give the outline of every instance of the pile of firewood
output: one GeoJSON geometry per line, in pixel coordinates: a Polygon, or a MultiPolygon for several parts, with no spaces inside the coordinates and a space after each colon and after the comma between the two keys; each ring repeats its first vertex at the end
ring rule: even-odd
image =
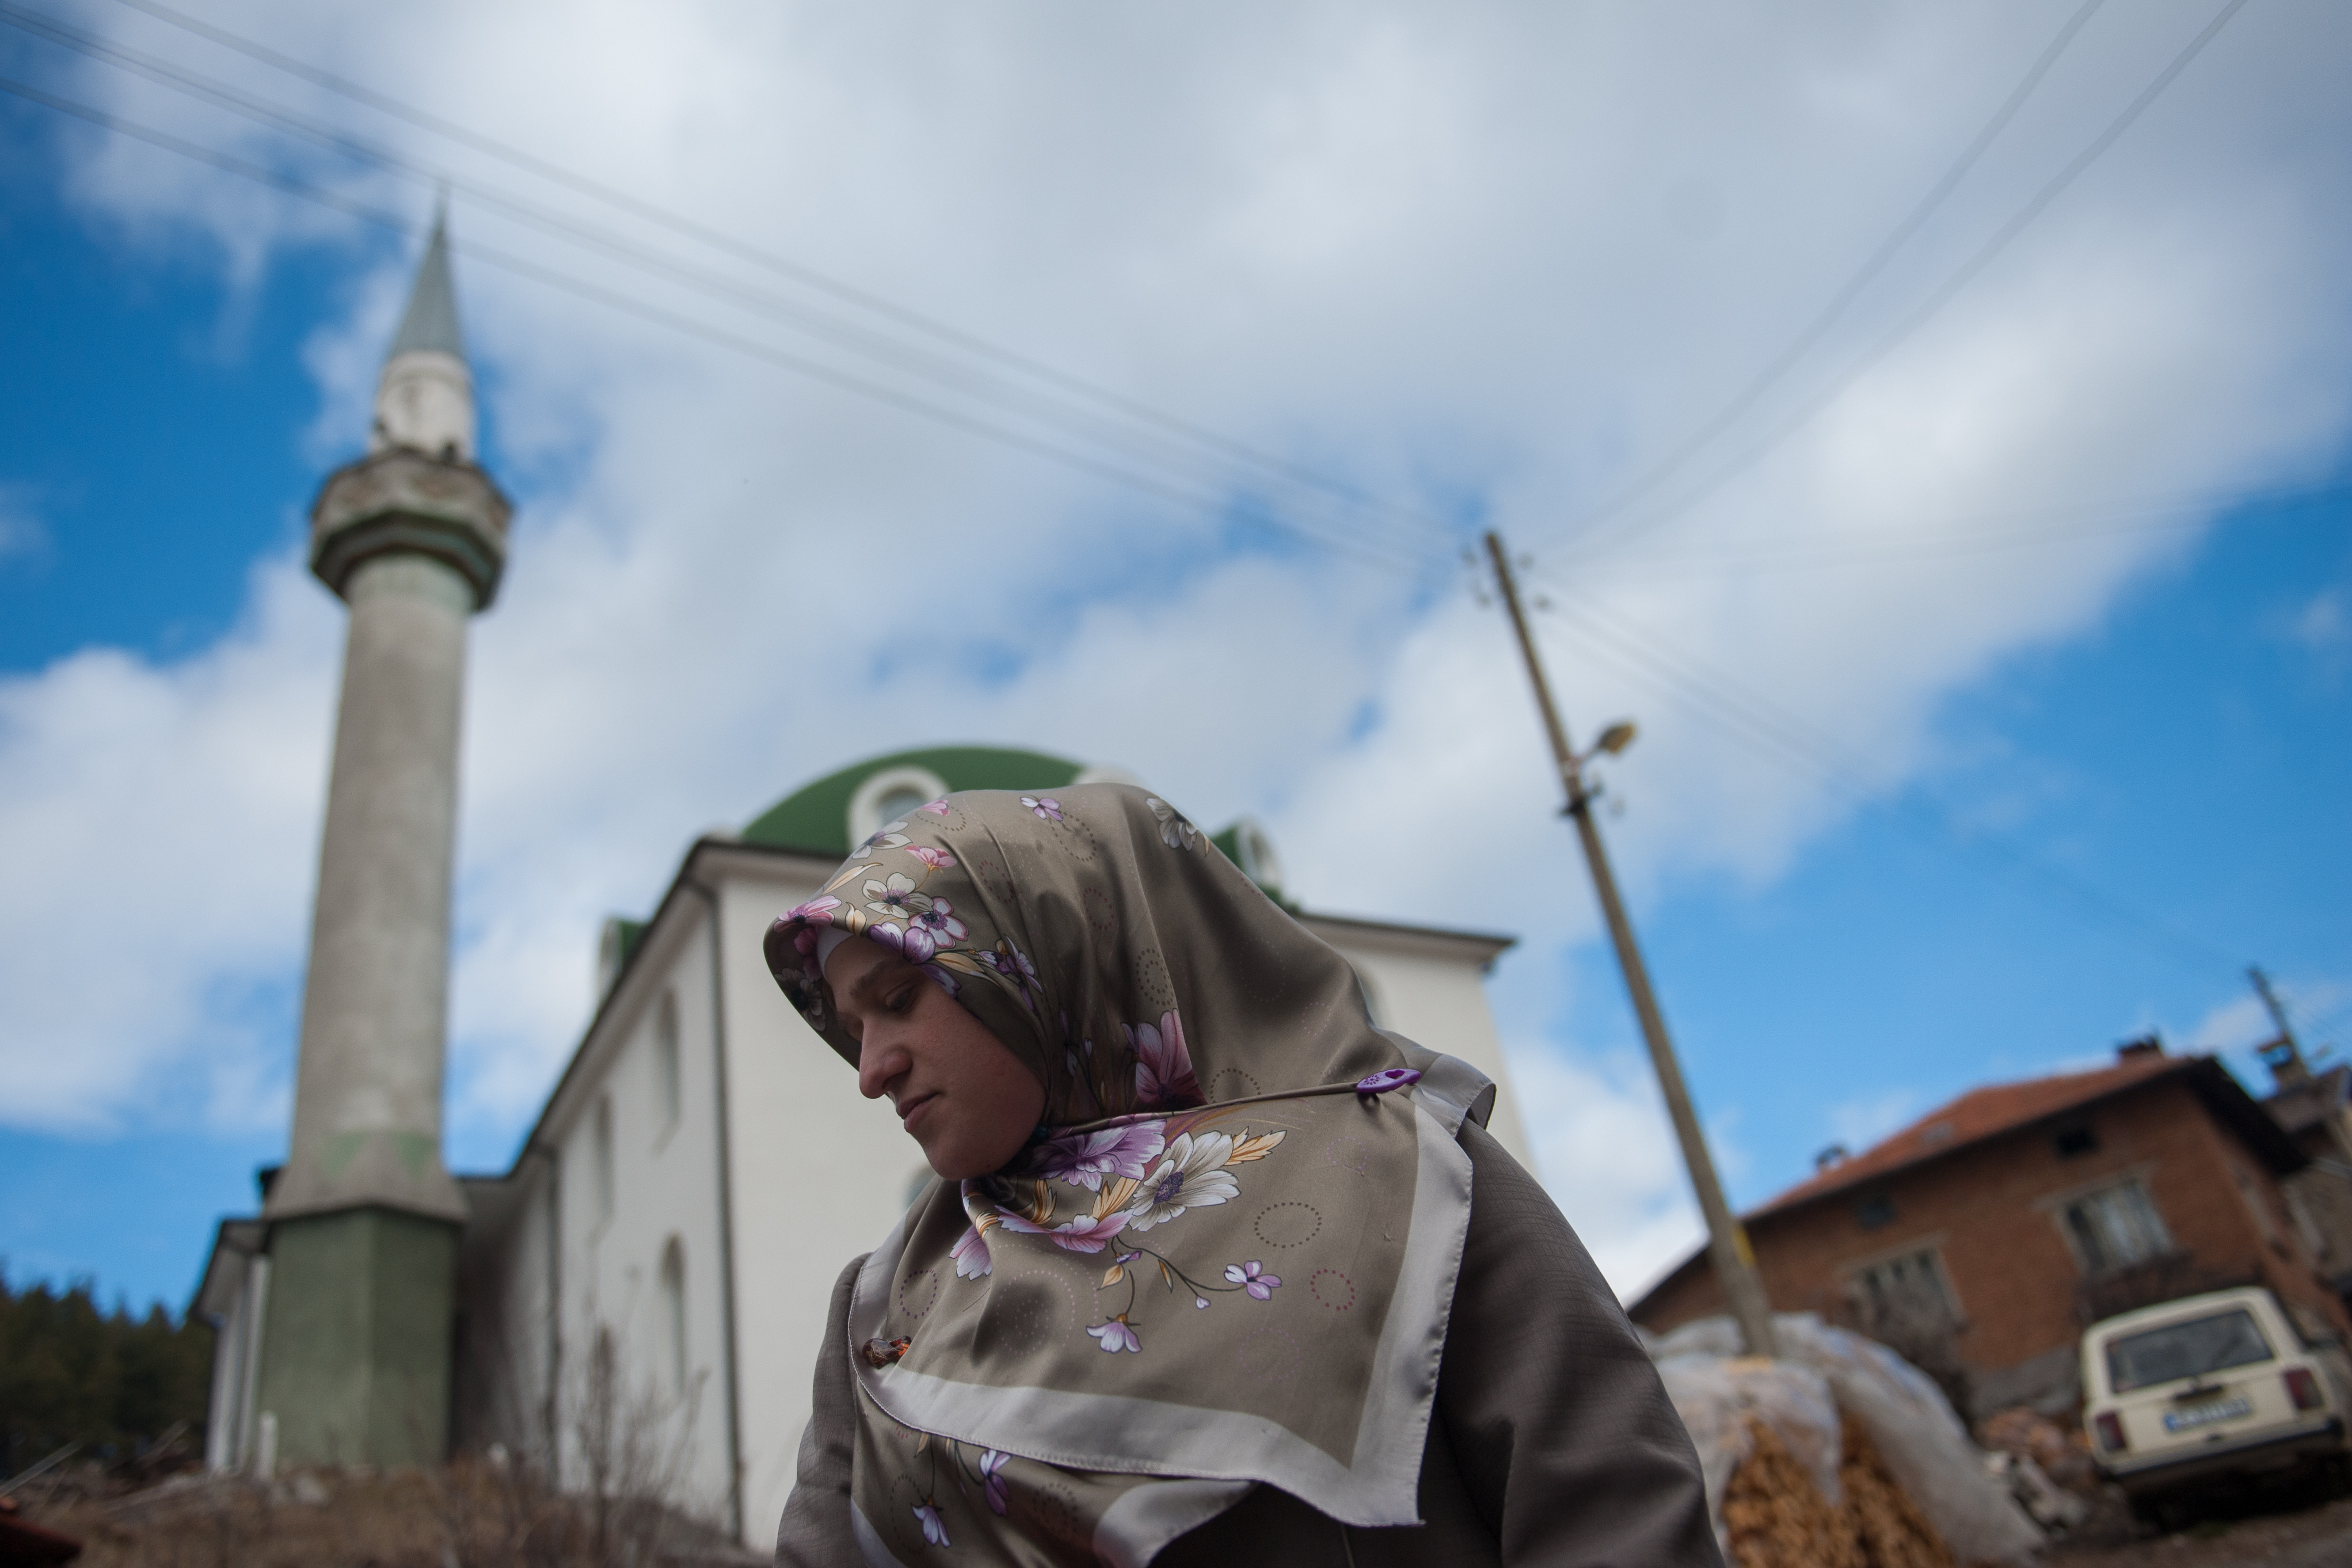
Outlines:
{"type": "Polygon", "coordinates": [[[1732,1474],[1725,1494],[1723,1518],[1735,1568],[1956,1568],[1952,1553],[1888,1470],[1863,1424],[1848,1414],[1842,1421],[1841,1503],[1832,1507],[1811,1474],[1771,1428],[1760,1420],[1750,1421],[1751,1451],[1732,1474]]]}

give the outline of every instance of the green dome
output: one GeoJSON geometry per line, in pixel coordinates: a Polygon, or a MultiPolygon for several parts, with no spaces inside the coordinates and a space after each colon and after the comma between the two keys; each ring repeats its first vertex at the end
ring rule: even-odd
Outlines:
{"type": "Polygon", "coordinates": [[[846,856],[853,844],[850,826],[853,805],[869,784],[884,784],[881,799],[889,799],[894,783],[901,786],[927,775],[950,792],[976,789],[1036,790],[1066,787],[1086,772],[1081,763],[1039,752],[1004,748],[961,746],[915,750],[866,759],[812,783],[779,801],[745,828],[741,837],[747,842],[836,856],[846,856]]]}

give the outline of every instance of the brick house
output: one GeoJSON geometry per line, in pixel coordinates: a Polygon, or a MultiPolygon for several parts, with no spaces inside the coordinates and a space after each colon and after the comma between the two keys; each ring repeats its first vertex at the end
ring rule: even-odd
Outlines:
{"type": "MultiPolygon", "coordinates": [[[[2322,1275],[2308,1225],[2291,1209],[2280,1184],[2310,1163],[2295,1142],[2213,1058],[2168,1056],[2153,1038],[2123,1047],[2111,1068],[1984,1088],[1959,1097],[1860,1154],[1825,1153],[1815,1174],[1745,1217],[1769,1296],[1777,1310],[1814,1310],[1898,1344],[1982,1413],[2027,1400],[2058,1410],[2075,1398],[2077,1335],[2087,1321],[2158,1300],[2234,1283],[2267,1283],[2311,1331],[2352,1334],[2343,1304],[2322,1275]]],[[[1654,1333],[1727,1309],[1703,1249],[1670,1273],[1632,1306],[1632,1317],[1654,1333]]]]}
{"type": "Polygon", "coordinates": [[[2284,1180],[2285,1196],[2307,1246],[2338,1295],[2352,1299],[2352,1067],[2341,1064],[2314,1073],[2292,1037],[2284,1037],[2261,1048],[2273,1079],[2274,1092],[2263,1102],[2267,1111],[2308,1158],[2309,1165],[2284,1180]]]}

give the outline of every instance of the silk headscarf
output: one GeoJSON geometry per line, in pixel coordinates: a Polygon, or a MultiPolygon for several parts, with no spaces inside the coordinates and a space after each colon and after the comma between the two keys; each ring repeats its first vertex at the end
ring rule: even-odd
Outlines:
{"type": "Polygon", "coordinates": [[[1136,787],[1095,784],[1034,795],[987,791],[949,795],[884,826],[852,854],[816,897],[775,921],[765,941],[770,970],[810,1026],[854,1066],[859,1047],[841,1028],[821,958],[839,940],[873,939],[918,965],[986,1026],[1045,1087],[1045,1123],[1013,1163],[990,1178],[928,1186],[857,1277],[845,1343],[860,1395],[853,1465],[854,1528],[871,1563],[912,1565],[942,1554],[1014,1563],[1139,1563],[1265,1482],[1349,1525],[1415,1523],[1418,1477],[1470,1205],[1470,1165],[1454,1138],[1465,1113],[1483,1120],[1493,1087],[1474,1069],[1372,1026],[1352,966],[1280,909],[1169,804],[1136,787]]]}

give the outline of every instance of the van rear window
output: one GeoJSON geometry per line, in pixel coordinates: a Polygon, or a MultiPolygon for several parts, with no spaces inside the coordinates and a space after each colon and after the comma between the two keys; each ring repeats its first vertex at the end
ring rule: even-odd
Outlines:
{"type": "Polygon", "coordinates": [[[2111,1389],[2119,1393],[2195,1375],[2271,1360],[2274,1352],[2249,1311],[2240,1309],[2131,1335],[2112,1342],[2105,1350],[2111,1389]]]}

